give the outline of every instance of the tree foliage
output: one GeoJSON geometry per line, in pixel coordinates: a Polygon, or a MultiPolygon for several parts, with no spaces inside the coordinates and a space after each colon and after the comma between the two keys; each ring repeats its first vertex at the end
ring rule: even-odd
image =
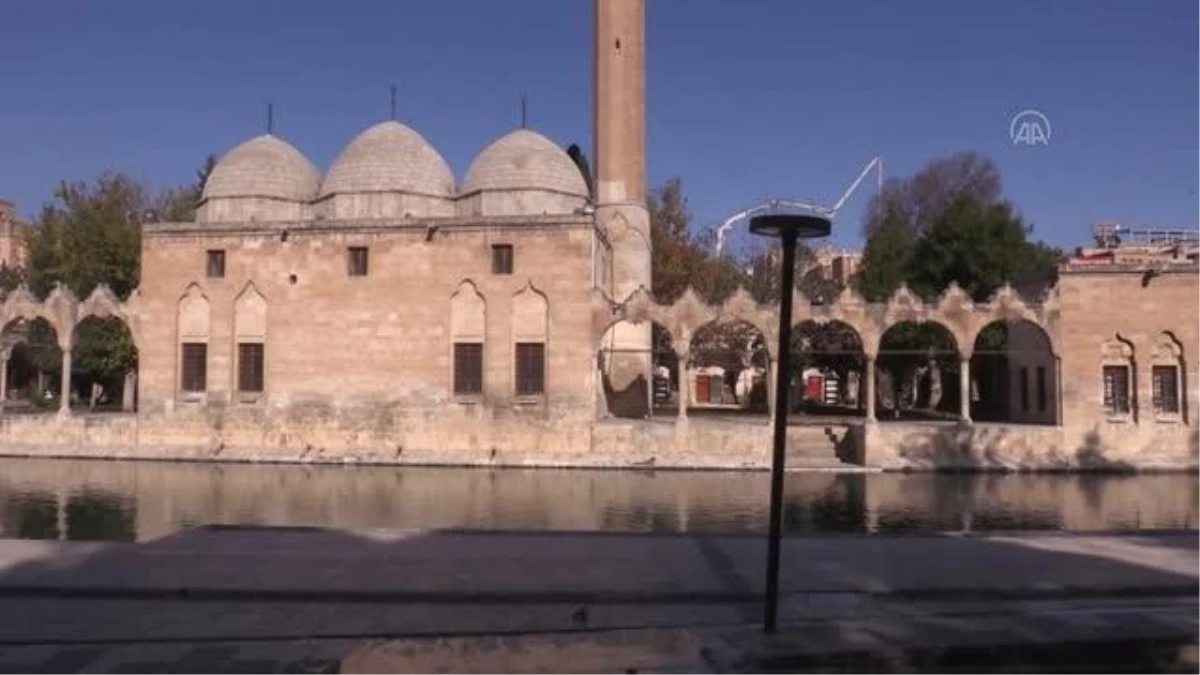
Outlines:
{"type": "MultiPolygon", "coordinates": [[[[106,284],[119,298],[125,298],[138,286],[140,267],[141,223],[147,220],[179,221],[192,219],[204,185],[217,160],[211,155],[197,172],[196,183],[185,187],[166,189],[155,195],[131,176],[118,172],[105,172],[92,182],[62,182],[26,234],[27,268],[22,270],[0,268],[0,285],[6,292],[25,282],[33,294],[43,299],[60,283],[83,300],[100,284],[106,284]]],[[[110,391],[118,389],[124,374],[136,368],[137,354],[128,328],[118,319],[87,319],[75,329],[71,371],[82,386],[97,381],[110,391]]],[[[61,349],[53,328],[41,320],[21,328],[34,367],[55,375],[61,370],[61,349]]]]}
{"type": "Polygon", "coordinates": [[[202,166],[196,173],[196,180],[192,185],[176,188],[167,189],[157,200],[155,211],[157,219],[166,222],[186,222],[194,219],[197,206],[201,198],[208,178],[216,164],[217,160],[215,155],[209,154],[202,166]]]}
{"type": "Polygon", "coordinates": [[[903,282],[924,298],[939,295],[954,281],[978,302],[984,300],[1006,282],[1025,288],[1043,289],[1053,281],[1062,253],[1056,249],[1026,239],[1030,231],[1012,205],[1002,198],[999,172],[991,161],[973,153],[961,153],[932,162],[911,178],[893,179],[875,202],[864,227],[868,235],[857,285],[860,292],[870,301],[885,301],[903,282]]]}
{"type": "Polygon", "coordinates": [[[898,208],[894,206],[888,206],[883,218],[867,240],[856,281],[859,291],[867,300],[875,302],[884,301],[907,279],[912,258],[915,240],[898,208]]]}
{"type": "Polygon", "coordinates": [[[745,283],[745,274],[732,260],[708,255],[715,233],[694,234],[691,229],[692,218],[680,179],[673,179],[649,194],[648,201],[653,249],[652,256],[652,283],[655,297],[661,302],[670,303],[682,295],[690,285],[704,299],[718,303],[745,283]]]}
{"type": "Polygon", "coordinates": [[[968,151],[931,161],[911,177],[890,179],[885,182],[880,193],[869,202],[863,226],[863,237],[869,239],[887,218],[902,224],[914,240],[931,226],[951,205],[960,195],[969,195],[982,205],[992,205],[1002,200],[1003,186],[998,168],[992,160],[977,153],[968,151]]]}
{"type": "Polygon", "coordinates": [[[28,244],[29,258],[28,280],[31,290],[39,297],[45,298],[56,283],[61,283],[81,298],[86,298],[98,284],[105,283],[120,297],[126,297],[138,284],[140,245],[140,219],[151,203],[143,186],[130,176],[108,171],[92,184],[81,182],[63,182],[54,193],[54,201],[45,205],[30,233],[28,244]]]}

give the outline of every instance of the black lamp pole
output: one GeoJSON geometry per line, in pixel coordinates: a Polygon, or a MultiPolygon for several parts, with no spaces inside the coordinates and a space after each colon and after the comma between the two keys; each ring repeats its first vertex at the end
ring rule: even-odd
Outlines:
{"type": "Polygon", "coordinates": [[[786,453],[786,436],[790,381],[790,341],[794,278],[794,264],[797,236],[795,232],[785,231],[781,233],[782,247],[781,304],[779,314],[778,345],[772,463],[771,470],[769,530],[765,599],[764,630],[770,634],[777,630],[779,570],[782,529],[782,499],[786,453]]]}
{"type": "Polygon", "coordinates": [[[770,507],[764,617],[764,632],[776,633],[778,621],[779,572],[781,552],[782,524],[782,501],[786,455],[786,437],[789,400],[791,323],[794,282],[795,253],[798,239],[829,236],[831,228],[830,220],[821,217],[783,214],[758,216],[751,220],[750,229],[757,234],[780,237],[782,245],[782,260],[776,383],[770,494],[770,507]]]}

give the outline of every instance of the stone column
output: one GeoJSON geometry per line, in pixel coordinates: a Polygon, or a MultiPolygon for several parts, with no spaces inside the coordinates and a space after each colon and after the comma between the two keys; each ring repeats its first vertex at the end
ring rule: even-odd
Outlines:
{"type": "Polygon", "coordinates": [[[132,412],[135,408],[135,398],[136,394],[135,390],[137,381],[137,375],[136,371],[129,371],[125,376],[123,391],[122,410],[125,412],[132,412]]]}
{"type": "Polygon", "coordinates": [[[646,419],[654,419],[654,398],[655,376],[654,354],[652,349],[646,363],[646,419]]]}
{"type": "Polygon", "coordinates": [[[677,420],[683,422],[687,420],[687,408],[689,400],[688,389],[687,364],[690,357],[690,349],[676,349],[677,360],[676,379],[678,408],[677,413],[677,420]]]}
{"type": "Polygon", "coordinates": [[[2,412],[7,401],[8,389],[7,373],[9,361],[9,352],[5,351],[0,356],[0,412],[2,412]]]}
{"type": "Polygon", "coordinates": [[[970,407],[970,361],[969,357],[960,357],[960,416],[963,422],[971,422],[970,407]]]}
{"type": "Polygon", "coordinates": [[[774,358],[770,358],[767,376],[766,391],[768,406],[768,422],[773,428],[775,412],[775,401],[776,397],[775,393],[777,374],[777,360],[774,358]]]}
{"type": "Polygon", "coordinates": [[[69,415],[72,354],[71,345],[60,345],[62,352],[62,368],[60,386],[60,406],[59,415],[69,415]]]}
{"type": "Polygon", "coordinates": [[[876,421],[876,373],[875,358],[872,356],[868,356],[865,361],[865,371],[863,381],[863,393],[866,402],[865,409],[865,419],[869,421],[876,421]]]}

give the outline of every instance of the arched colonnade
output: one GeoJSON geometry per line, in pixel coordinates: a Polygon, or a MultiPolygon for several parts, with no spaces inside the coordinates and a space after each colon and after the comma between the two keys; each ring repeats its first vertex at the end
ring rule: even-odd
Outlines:
{"type": "MultiPolygon", "coordinates": [[[[868,420],[876,420],[876,364],[888,331],[904,324],[926,327],[935,326],[953,342],[952,353],[957,355],[958,389],[954,398],[959,402],[958,417],[970,422],[972,398],[979,399],[973,388],[971,365],[973,356],[995,355],[986,338],[998,327],[1022,326],[1031,329],[1012,333],[1035,335],[1033,348],[1012,343],[1001,348],[1015,354],[1041,349],[1043,360],[1058,364],[1058,302],[1053,292],[1041,303],[1029,303],[1007,284],[996,292],[985,302],[977,303],[954,284],[935,301],[925,301],[902,285],[887,302],[872,303],[848,288],[832,303],[814,304],[797,290],[792,307],[793,332],[799,326],[836,324],[852,329],[858,340],[857,348],[865,360],[862,379],[863,416],[868,420]]],[[[774,391],[778,353],[778,308],[759,305],[745,289],[740,289],[720,304],[707,304],[691,288],[672,304],[660,304],[642,287],[620,303],[598,291],[593,294],[593,346],[601,351],[603,338],[616,324],[652,322],[664,336],[679,363],[688,363],[697,333],[713,324],[746,323],[762,334],[770,365],[767,379],[769,411],[774,416],[774,391]]],[[[687,385],[682,381],[684,369],[678,367],[673,374],[680,393],[687,385]]],[[[1056,371],[1050,381],[1055,402],[1061,399],[1056,371]]],[[[687,419],[687,405],[679,405],[678,418],[687,419]]],[[[1061,422],[1056,411],[1051,417],[1055,423],[1061,422]]]]}
{"type": "Polygon", "coordinates": [[[70,411],[72,360],[79,327],[90,320],[119,320],[128,331],[135,349],[140,347],[139,293],[135,290],[129,299],[123,302],[105,285],[99,285],[85,300],[79,300],[68,288],[57,284],[44,300],[40,301],[25,286],[21,286],[6,295],[0,306],[0,409],[8,397],[9,360],[23,340],[17,328],[22,325],[28,326],[35,322],[43,322],[53,330],[56,345],[61,351],[61,363],[58,407],[60,413],[65,414],[70,411]]]}

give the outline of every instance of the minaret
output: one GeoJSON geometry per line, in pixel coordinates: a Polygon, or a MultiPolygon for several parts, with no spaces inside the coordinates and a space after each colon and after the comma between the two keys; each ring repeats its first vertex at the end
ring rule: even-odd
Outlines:
{"type": "MultiPolygon", "coordinates": [[[[608,289],[614,300],[623,301],[640,286],[651,288],[651,246],[649,217],[646,201],[645,115],[645,0],[593,0],[595,13],[594,34],[594,155],[596,163],[596,216],[599,227],[606,232],[612,248],[612,288],[608,289]]],[[[617,325],[602,346],[611,350],[605,375],[614,395],[610,411],[622,416],[641,417],[649,412],[651,372],[651,329],[649,323],[638,326],[617,325]]]]}

